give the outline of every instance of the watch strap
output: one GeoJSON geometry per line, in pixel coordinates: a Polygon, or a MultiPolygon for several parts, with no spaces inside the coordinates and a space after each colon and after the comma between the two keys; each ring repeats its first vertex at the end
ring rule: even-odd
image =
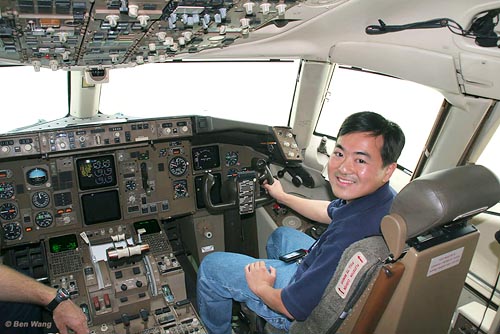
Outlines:
{"type": "Polygon", "coordinates": [[[46,309],[52,313],[61,302],[69,299],[69,293],[65,290],[61,288],[60,287],[57,291],[56,295],[52,301],[46,306],[46,309]]]}

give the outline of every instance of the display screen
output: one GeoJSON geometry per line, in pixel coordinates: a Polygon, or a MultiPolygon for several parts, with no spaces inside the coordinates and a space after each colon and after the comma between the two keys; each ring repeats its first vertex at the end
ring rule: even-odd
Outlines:
{"type": "Polygon", "coordinates": [[[210,169],[219,167],[220,165],[219,148],[216,144],[212,146],[196,147],[192,149],[193,167],[195,171],[210,169]]]}
{"type": "Polygon", "coordinates": [[[146,232],[141,235],[146,235],[160,232],[161,230],[157,220],[155,219],[151,219],[149,220],[134,222],[133,225],[136,232],[141,229],[145,229],[146,232]]]}
{"type": "Polygon", "coordinates": [[[76,160],[77,167],[77,171],[80,188],[82,190],[96,189],[110,186],[114,186],[117,184],[115,167],[114,162],[114,157],[111,155],[106,155],[104,156],[84,158],[76,160]]]}
{"type": "Polygon", "coordinates": [[[113,221],[121,219],[121,214],[118,191],[116,190],[106,191],[81,195],[81,200],[84,219],[86,225],[91,225],[109,221],[113,221]]]}
{"type": "Polygon", "coordinates": [[[69,235],[65,235],[51,238],[49,240],[50,253],[58,253],[70,250],[74,250],[78,248],[78,244],[76,235],[74,234],[67,234],[69,235]]]}

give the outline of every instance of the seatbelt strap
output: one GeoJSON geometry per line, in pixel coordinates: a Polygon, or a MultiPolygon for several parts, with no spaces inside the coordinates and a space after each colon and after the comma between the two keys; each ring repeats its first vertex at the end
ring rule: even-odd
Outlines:
{"type": "Polygon", "coordinates": [[[333,334],[337,332],[343,322],[347,317],[355,304],[361,296],[365,290],[372,278],[374,274],[383,264],[380,260],[374,264],[361,276],[359,281],[356,287],[340,315],[337,319],[332,325],[326,333],[327,334],[333,334]]]}

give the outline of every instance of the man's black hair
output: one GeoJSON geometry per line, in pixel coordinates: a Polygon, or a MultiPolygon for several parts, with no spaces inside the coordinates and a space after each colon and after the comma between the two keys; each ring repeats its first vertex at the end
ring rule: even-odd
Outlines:
{"type": "Polygon", "coordinates": [[[342,136],[350,133],[365,132],[372,133],[374,137],[381,135],[384,140],[381,154],[384,166],[386,166],[397,161],[405,144],[405,136],[399,125],[386,119],[378,113],[367,111],[355,113],[346,118],[342,124],[337,135],[337,139],[342,136]]]}

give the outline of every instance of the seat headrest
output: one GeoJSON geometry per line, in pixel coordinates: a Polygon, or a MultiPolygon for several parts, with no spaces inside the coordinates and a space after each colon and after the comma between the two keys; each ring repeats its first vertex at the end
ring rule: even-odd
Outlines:
{"type": "Polygon", "coordinates": [[[438,171],[424,175],[407,184],[395,197],[389,215],[382,220],[382,231],[392,252],[391,242],[399,252],[402,248],[401,243],[409,239],[420,235],[433,228],[469,217],[484,211],[500,201],[500,183],[497,177],[486,167],[479,165],[467,165],[438,171]]]}

